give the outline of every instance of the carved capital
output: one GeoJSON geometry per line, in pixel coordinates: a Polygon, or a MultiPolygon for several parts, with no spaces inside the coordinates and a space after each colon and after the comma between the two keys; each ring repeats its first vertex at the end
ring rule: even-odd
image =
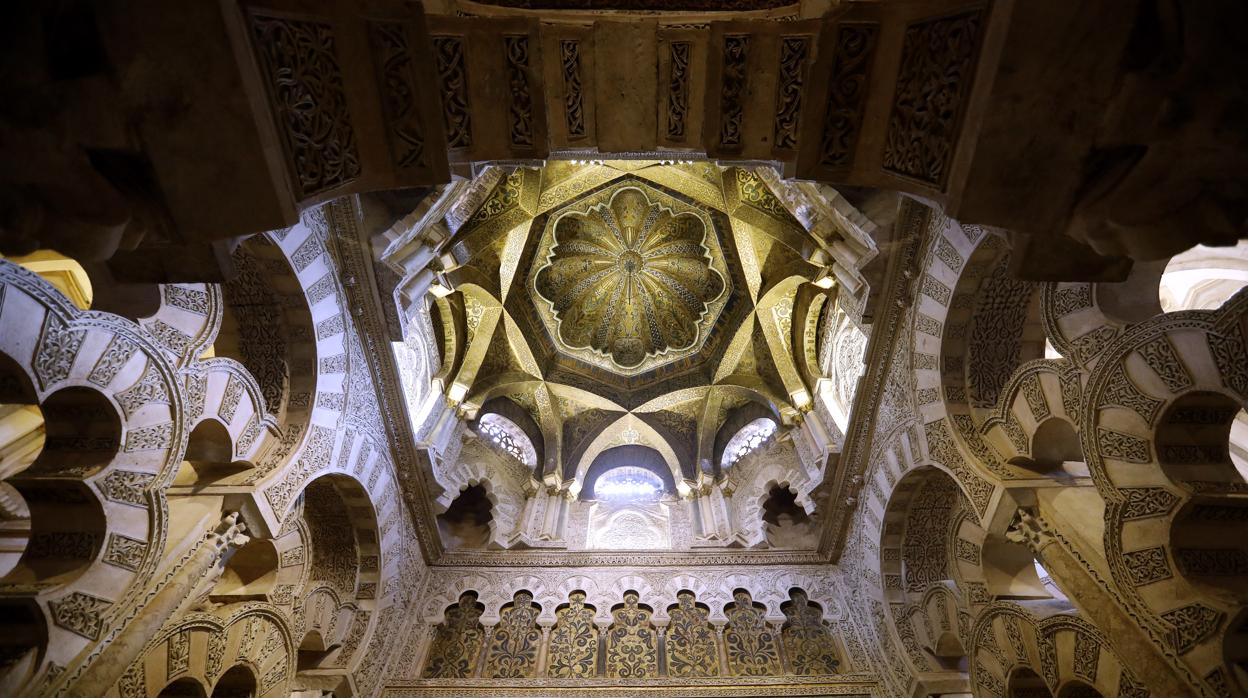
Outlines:
{"type": "Polygon", "coordinates": [[[1054,536],[1051,528],[1047,522],[1032,510],[1020,508],[1005,534],[1007,540],[1027,546],[1034,554],[1039,555],[1044,547],[1054,541],[1054,536]]]}

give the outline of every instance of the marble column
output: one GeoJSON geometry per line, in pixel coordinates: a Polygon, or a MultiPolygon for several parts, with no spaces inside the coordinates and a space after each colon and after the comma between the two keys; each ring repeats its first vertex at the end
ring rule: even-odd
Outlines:
{"type": "Polygon", "coordinates": [[[539,621],[539,625],[542,635],[540,642],[537,664],[534,677],[542,677],[546,675],[548,660],[550,635],[554,622],[552,619],[547,621],[539,621]]]}
{"type": "Polygon", "coordinates": [[[224,515],[218,525],[208,533],[189,559],[178,568],[171,579],[162,582],[159,577],[152,583],[161,585],[159,591],[146,601],[138,615],[107,645],[101,654],[65,693],[73,698],[93,698],[104,694],[115,684],[130,665],[140,657],[148,641],[155,636],[169,619],[186,612],[193,603],[207,593],[219,578],[232,551],[248,542],[249,538],[244,534],[246,527],[235,511],[224,515]]]}

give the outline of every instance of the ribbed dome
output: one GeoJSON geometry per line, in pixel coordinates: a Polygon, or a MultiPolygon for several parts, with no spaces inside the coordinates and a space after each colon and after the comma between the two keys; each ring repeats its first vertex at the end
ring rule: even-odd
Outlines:
{"type": "Polygon", "coordinates": [[[640,188],[629,186],[612,191],[609,200],[560,216],[554,225],[554,244],[545,266],[536,274],[535,288],[552,306],[561,342],[572,348],[591,348],[608,356],[621,368],[634,368],[648,358],[673,350],[689,349],[698,342],[710,304],[726,290],[723,276],[711,266],[711,256],[706,244],[707,224],[694,213],[677,213],[653,200],[640,188]]]}

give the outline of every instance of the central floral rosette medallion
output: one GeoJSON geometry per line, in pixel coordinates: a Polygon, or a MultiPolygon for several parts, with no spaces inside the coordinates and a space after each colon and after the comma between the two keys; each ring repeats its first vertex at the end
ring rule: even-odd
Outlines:
{"type": "Polygon", "coordinates": [[[728,297],[727,271],[713,224],[706,210],[684,203],[644,183],[632,181],[593,193],[551,214],[540,242],[531,282],[538,311],[564,352],[595,365],[628,375],[644,372],[699,351],[728,297]]]}

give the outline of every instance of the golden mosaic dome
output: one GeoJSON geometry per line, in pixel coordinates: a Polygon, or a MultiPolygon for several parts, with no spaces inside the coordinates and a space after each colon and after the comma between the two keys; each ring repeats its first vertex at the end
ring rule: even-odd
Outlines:
{"type": "Polygon", "coordinates": [[[547,229],[545,259],[534,275],[534,289],[548,305],[558,341],[573,353],[591,351],[609,359],[618,369],[642,370],[697,350],[717,316],[727,291],[726,275],[714,230],[705,214],[639,182],[631,182],[590,196],[552,217],[547,229]]]}

